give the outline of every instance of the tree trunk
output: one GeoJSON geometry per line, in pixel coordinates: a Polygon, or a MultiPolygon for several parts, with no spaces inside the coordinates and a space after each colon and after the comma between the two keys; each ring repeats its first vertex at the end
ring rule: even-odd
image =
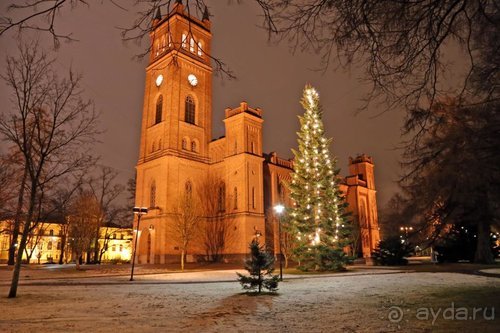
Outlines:
{"type": "Polygon", "coordinates": [[[491,250],[490,237],[490,224],[488,219],[486,216],[482,216],[478,222],[477,227],[477,245],[474,260],[475,263],[490,264],[494,264],[494,258],[491,250]]]}
{"type": "Polygon", "coordinates": [[[185,252],[183,249],[181,252],[181,271],[184,271],[184,267],[185,261],[184,263],[185,257],[185,252]]]}
{"type": "Polygon", "coordinates": [[[63,232],[61,236],[61,246],[60,250],[59,263],[60,265],[63,264],[65,250],[66,240],[66,234],[63,232]]]}
{"type": "Polygon", "coordinates": [[[18,241],[20,230],[20,224],[24,195],[24,190],[28,173],[28,169],[25,167],[19,191],[19,193],[15,216],[11,242],[9,249],[8,265],[14,265],[15,261],[16,245],[18,241]]]}
{"type": "Polygon", "coordinates": [[[19,245],[17,253],[17,256],[12,277],[11,285],[8,297],[11,298],[15,298],[17,294],[21,268],[22,256],[25,248],[29,233],[31,221],[33,215],[36,198],[36,191],[37,185],[32,181],[30,197],[29,206],[23,231],[20,244],[19,245]]]}

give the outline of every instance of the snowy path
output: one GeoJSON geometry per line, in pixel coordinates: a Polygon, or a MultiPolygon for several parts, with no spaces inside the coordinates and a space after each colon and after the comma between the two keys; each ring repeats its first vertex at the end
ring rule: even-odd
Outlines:
{"type": "MultiPolygon", "coordinates": [[[[161,275],[139,276],[136,283],[126,283],[126,277],[105,278],[110,281],[119,279],[120,284],[20,286],[18,299],[0,298],[0,332],[166,332],[309,332],[455,332],[461,330],[465,332],[497,332],[499,320],[452,321],[438,318],[433,325],[431,320],[416,320],[415,313],[419,307],[449,307],[452,301],[456,307],[500,307],[500,279],[496,278],[452,273],[406,273],[320,276],[288,278],[280,287],[279,294],[274,296],[251,297],[241,293],[241,289],[234,279],[234,271],[205,272],[161,275]],[[388,314],[393,306],[401,307],[405,318],[397,323],[388,321],[388,314]],[[200,278],[206,282],[222,281],[229,278],[232,282],[201,283],[184,283],[185,281],[200,282],[200,278]]],[[[8,288],[2,284],[0,294],[6,295],[8,288]]]]}

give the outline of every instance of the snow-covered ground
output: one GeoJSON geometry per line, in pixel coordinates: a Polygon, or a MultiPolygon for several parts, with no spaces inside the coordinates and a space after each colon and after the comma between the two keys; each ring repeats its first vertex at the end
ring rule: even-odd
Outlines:
{"type": "Polygon", "coordinates": [[[453,273],[410,273],[373,270],[357,274],[317,275],[308,277],[286,276],[277,295],[249,296],[242,294],[240,286],[235,280],[235,271],[219,271],[187,273],[146,275],[137,276],[135,282],[128,282],[126,276],[100,277],[84,279],[34,280],[20,286],[18,299],[7,299],[8,285],[2,281],[0,288],[0,332],[252,332],[458,332],[498,332],[500,311],[500,278],[477,276],[453,273]],[[455,313],[460,307],[468,309],[471,315],[474,308],[486,308],[486,313],[478,311],[475,319],[459,320],[455,313]],[[490,318],[493,306],[498,313],[495,319],[490,318]],[[427,320],[422,315],[428,309],[429,316],[427,320]],[[444,318],[442,312],[448,308],[448,316],[444,318]]]}

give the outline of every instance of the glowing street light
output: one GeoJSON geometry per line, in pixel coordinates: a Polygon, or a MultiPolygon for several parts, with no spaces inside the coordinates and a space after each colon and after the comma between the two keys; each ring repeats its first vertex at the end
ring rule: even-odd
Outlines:
{"type": "Polygon", "coordinates": [[[279,255],[280,275],[280,281],[284,280],[283,279],[283,274],[282,255],[282,248],[281,229],[281,218],[283,211],[284,213],[285,208],[282,204],[278,204],[274,206],[274,210],[275,212],[278,216],[278,223],[279,243],[279,255]]]}
{"type": "Polygon", "coordinates": [[[137,240],[139,236],[139,227],[142,214],[143,215],[147,214],[148,212],[148,208],[144,207],[134,207],[132,212],[138,216],[138,218],[134,245],[132,259],[132,265],[130,281],[133,281],[133,278],[135,263],[136,256],[137,240]]]}

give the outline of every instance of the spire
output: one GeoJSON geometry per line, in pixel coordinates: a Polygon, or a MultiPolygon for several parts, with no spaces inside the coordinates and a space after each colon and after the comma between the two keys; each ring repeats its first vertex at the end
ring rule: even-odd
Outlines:
{"type": "Polygon", "coordinates": [[[154,20],[161,20],[161,14],[160,7],[158,7],[155,15],[154,20]]]}
{"type": "Polygon", "coordinates": [[[206,5],[204,11],[202,21],[208,20],[209,22],[209,17],[210,15],[208,9],[208,8],[206,5]]]}

